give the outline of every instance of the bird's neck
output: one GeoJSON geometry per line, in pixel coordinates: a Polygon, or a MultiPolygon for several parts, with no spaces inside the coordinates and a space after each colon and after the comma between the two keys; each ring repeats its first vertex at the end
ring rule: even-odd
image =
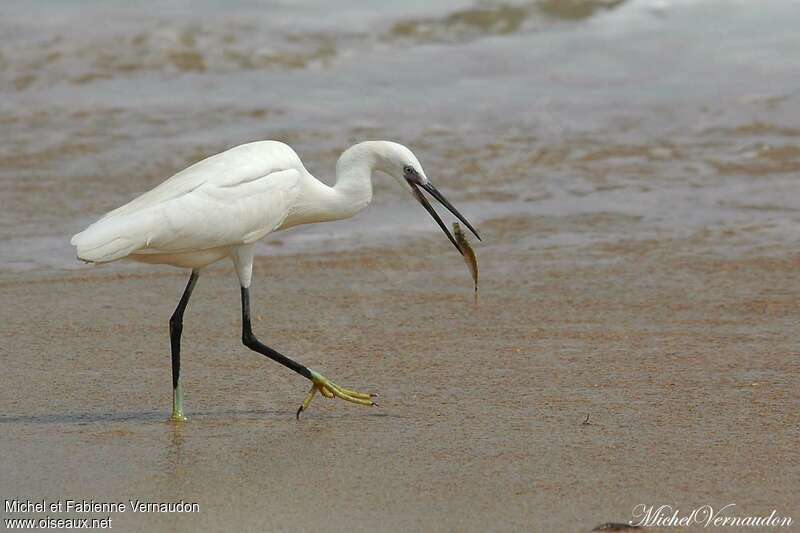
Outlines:
{"type": "Polygon", "coordinates": [[[379,170],[381,161],[379,142],[369,141],[357,144],[345,151],[338,160],[336,166],[336,183],[331,189],[330,201],[328,207],[329,220],[334,220],[351,217],[365,208],[370,202],[372,198],[372,175],[375,170],[379,170]]]}

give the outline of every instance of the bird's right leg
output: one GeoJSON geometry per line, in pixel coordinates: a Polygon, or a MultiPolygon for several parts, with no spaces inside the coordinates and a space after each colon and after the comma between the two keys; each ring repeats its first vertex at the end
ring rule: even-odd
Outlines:
{"type": "Polygon", "coordinates": [[[180,381],[180,344],[183,325],[183,315],[199,275],[198,270],[193,270],[179,303],[169,321],[171,346],[172,372],[173,396],[173,405],[172,414],[170,420],[176,422],[181,422],[186,421],[183,408],[183,396],[182,387],[180,381]]]}
{"type": "Polygon", "coordinates": [[[241,287],[242,311],[242,343],[252,350],[265,356],[281,364],[303,376],[312,382],[312,386],[305,399],[297,411],[296,415],[298,419],[301,412],[307,410],[315,394],[319,392],[328,398],[339,398],[357,404],[369,406],[377,405],[371,399],[374,395],[367,393],[363,393],[344,388],[331,381],[324,376],[289,358],[260,342],[253,333],[250,316],[250,307],[249,288],[241,287]]]}
{"type": "Polygon", "coordinates": [[[294,371],[312,382],[311,388],[305,399],[297,411],[296,415],[298,419],[302,411],[307,410],[315,394],[319,392],[328,398],[339,398],[357,404],[370,406],[376,405],[371,399],[374,395],[355,391],[341,387],[320,374],[289,358],[260,342],[253,333],[250,315],[250,299],[249,288],[252,276],[253,258],[253,244],[240,246],[232,252],[232,258],[241,287],[242,319],[242,342],[248,348],[269,358],[294,371]]]}

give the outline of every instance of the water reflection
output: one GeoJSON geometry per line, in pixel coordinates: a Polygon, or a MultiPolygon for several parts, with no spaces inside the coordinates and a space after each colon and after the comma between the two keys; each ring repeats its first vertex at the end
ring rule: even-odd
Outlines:
{"type": "Polygon", "coordinates": [[[184,459],[184,448],[186,424],[169,422],[167,426],[167,433],[169,440],[169,444],[166,448],[166,462],[170,469],[173,480],[178,481],[182,479],[186,471],[186,465],[184,459]]]}

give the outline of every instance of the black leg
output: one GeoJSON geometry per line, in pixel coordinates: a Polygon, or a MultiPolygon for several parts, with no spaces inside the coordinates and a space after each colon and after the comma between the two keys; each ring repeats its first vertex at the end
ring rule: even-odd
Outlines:
{"type": "Polygon", "coordinates": [[[169,321],[170,330],[172,368],[172,382],[174,391],[178,387],[180,376],[180,345],[183,323],[183,315],[199,275],[197,271],[193,270],[179,303],[169,321]]]}
{"type": "Polygon", "coordinates": [[[243,344],[252,350],[265,356],[287,367],[310,380],[312,380],[312,375],[309,369],[263,344],[256,338],[252,331],[251,325],[250,312],[249,289],[241,287],[242,311],[242,340],[243,344]]]}

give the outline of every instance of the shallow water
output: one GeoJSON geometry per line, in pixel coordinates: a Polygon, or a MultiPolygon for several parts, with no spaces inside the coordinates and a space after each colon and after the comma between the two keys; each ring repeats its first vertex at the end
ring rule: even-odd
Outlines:
{"type": "MultiPolygon", "coordinates": [[[[80,268],[67,239],[99,215],[151,187],[192,161],[242,142],[272,137],[292,144],[316,176],[331,183],[336,156],[352,142],[372,138],[395,139],[414,148],[432,178],[477,223],[504,216],[533,215],[564,217],[613,213],[635,217],[637,236],[689,233],[709,228],[747,228],[748,242],[764,245],[795,238],[799,204],[794,178],[800,167],[800,80],[795,59],[800,52],[796,4],[790,0],[747,1],[683,0],[491,2],[409,2],[375,11],[371,2],[350,0],[331,13],[324,2],[174,2],[133,7],[88,1],[6,3],[0,9],[0,184],[0,269],[11,270],[80,268]]],[[[377,179],[375,206],[348,222],[301,228],[268,238],[260,253],[349,248],[423,232],[436,239],[435,228],[390,180],[377,179]]],[[[617,234],[591,232],[582,227],[552,235],[532,235],[519,246],[536,247],[630,238],[623,224],[617,234]]]]}

